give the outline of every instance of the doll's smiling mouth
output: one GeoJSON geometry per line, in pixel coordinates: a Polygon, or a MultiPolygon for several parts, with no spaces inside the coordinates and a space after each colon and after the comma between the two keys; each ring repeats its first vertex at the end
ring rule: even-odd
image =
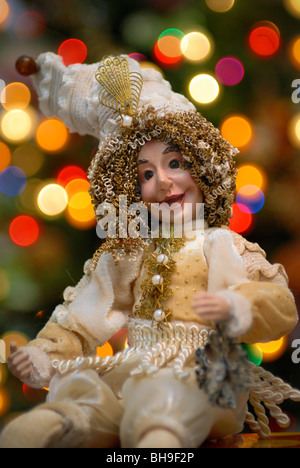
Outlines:
{"type": "Polygon", "coordinates": [[[185,196],[185,193],[178,195],[177,194],[169,197],[166,197],[160,204],[167,208],[171,208],[173,209],[181,207],[183,204],[185,196]]]}

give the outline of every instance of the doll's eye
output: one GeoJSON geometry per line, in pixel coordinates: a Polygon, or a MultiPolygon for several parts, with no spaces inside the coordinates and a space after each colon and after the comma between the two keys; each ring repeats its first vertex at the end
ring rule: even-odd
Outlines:
{"type": "Polygon", "coordinates": [[[180,161],[176,159],[175,159],[171,161],[170,160],[169,166],[171,169],[175,169],[180,168],[180,161]]]}
{"type": "Polygon", "coordinates": [[[144,175],[144,179],[147,181],[151,179],[153,175],[153,172],[149,170],[147,170],[144,175]]]}

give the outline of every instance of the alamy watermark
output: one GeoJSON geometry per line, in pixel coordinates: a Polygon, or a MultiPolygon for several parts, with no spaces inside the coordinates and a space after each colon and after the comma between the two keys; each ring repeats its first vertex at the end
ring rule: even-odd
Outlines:
{"type": "Polygon", "coordinates": [[[2,363],[6,363],[6,345],[5,341],[0,339],[0,364],[2,363]]]}
{"type": "Polygon", "coordinates": [[[126,195],[121,195],[118,200],[119,212],[117,216],[117,209],[113,204],[106,202],[101,203],[97,208],[96,214],[98,219],[96,231],[99,238],[104,239],[107,237],[122,239],[129,238],[134,239],[139,238],[148,239],[152,239],[160,237],[166,238],[170,238],[172,231],[172,236],[176,238],[182,238],[183,234],[187,239],[192,239],[196,234],[204,231],[204,203],[175,203],[170,206],[166,203],[152,203],[147,206],[143,203],[139,202],[128,205],[126,195]]]}
{"type": "Polygon", "coordinates": [[[0,79],[0,101],[1,105],[2,103],[6,103],[6,84],[4,80],[0,79]]]}
{"type": "Polygon", "coordinates": [[[296,88],[292,93],[291,98],[293,102],[293,103],[297,104],[300,103],[300,79],[294,79],[292,83],[292,88],[296,88]]]}

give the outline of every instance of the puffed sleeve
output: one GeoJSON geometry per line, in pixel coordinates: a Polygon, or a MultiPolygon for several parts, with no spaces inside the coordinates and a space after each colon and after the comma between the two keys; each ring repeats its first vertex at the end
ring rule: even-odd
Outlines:
{"type": "Polygon", "coordinates": [[[82,135],[90,135],[99,139],[100,130],[99,115],[99,88],[95,76],[99,64],[77,64],[66,66],[63,64],[62,57],[51,52],[47,52],[40,55],[37,59],[37,63],[39,67],[39,72],[33,76],[33,82],[37,92],[39,101],[39,106],[44,115],[48,117],[56,117],[62,120],[71,132],[76,132],[82,135]]]}
{"type": "Polygon", "coordinates": [[[133,285],[140,269],[141,257],[137,257],[134,262],[130,262],[125,259],[116,265],[111,254],[103,253],[94,272],[89,270],[88,263],[85,268],[87,272],[77,286],[67,288],[64,293],[64,302],[55,309],[50,319],[34,340],[28,343],[26,349],[34,364],[32,374],[26,382],[33,387],[47,386],[52,376],[50,365],[53,359],[64,360],[73,359],[80,356],[92,356],[96,354],[97,347],[102,345],[121,329],[126,328],[128,316],[131,311],[134,302],[133,291],[133,285]]]}
{"type": "Polygon", "coordinates": [[[283,266],[278,264],[272,265],[267,261],[265,252],[256,244],[251,243],[241,236],[226,229],[215,229],[210,235],[206,243],[206,255],[210,269],[208,282],[210,291],[225,298],[231,306],[231,316],[227,324],[227,330],[229,335],[235,338],[240,342],[251,343],[274,341],[291,332],[296,326],[298,319],[298,314],[294,298],[288,286],[288,279],[283,266]]]}

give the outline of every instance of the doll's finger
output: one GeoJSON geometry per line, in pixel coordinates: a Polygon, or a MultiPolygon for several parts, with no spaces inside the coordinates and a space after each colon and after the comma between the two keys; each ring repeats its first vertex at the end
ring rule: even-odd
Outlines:
{"type": "Polygon", "coordinates": [[[17,344],[14,342],[13,341],[10,345],[10,353],[11,355],[15,353],[16,351],[17,353],[18,348],[17,344]]]}
{"type": "Polygon", "coordinates": [[[13,354],[13,355],[8,358],[8,363],[12,366],[16,366],[22,362],[26,360],[28,360],[28,355],[22,352],[23,351],[18,351],[18,352],[13,354]]]}

